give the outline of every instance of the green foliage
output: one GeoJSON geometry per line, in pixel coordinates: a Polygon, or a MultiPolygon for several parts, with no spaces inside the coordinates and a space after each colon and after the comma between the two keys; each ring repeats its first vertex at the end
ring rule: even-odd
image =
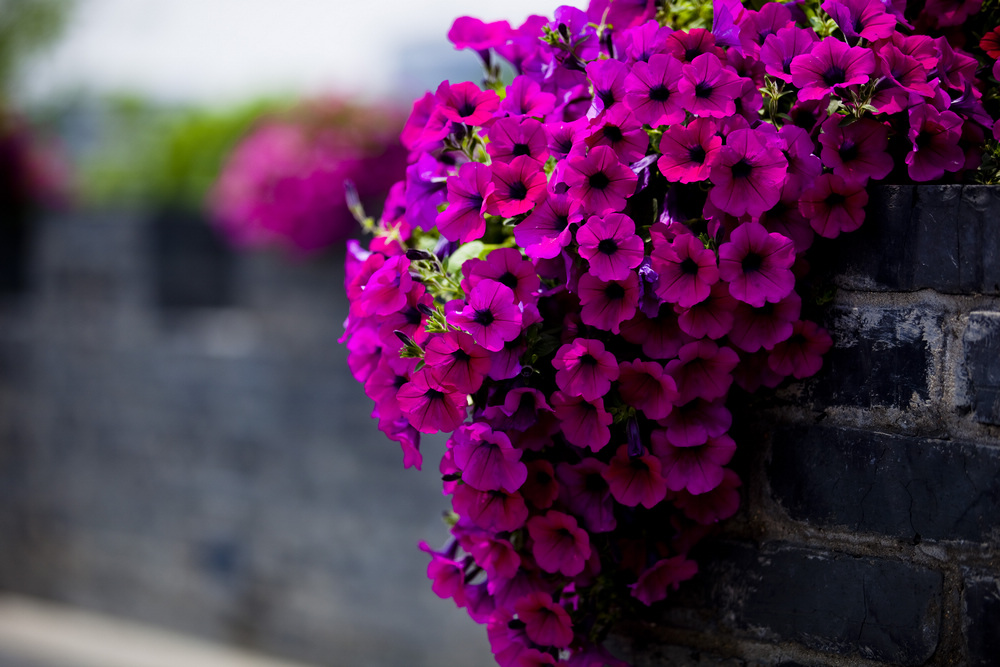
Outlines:
{"type": "Polygon", "coordinates": [[[0,0],[0,102],[7,96],[17,70],[23,59],[47,44],[57,37],[65,24],[71,4],[70,0],[0,0]]]}
{"type": "Polygon", "coordinates": [[[142,203],[166,203],[190,207],[200,207],[230,151],[261,116],[283,110],[287,104],[274,100],[260,100],[229,109],[213,110],[200,108],[164,109],[139,98],[127,96],[117,96],[106,100],[101,109],[103,131],[98,150],[79,164],[81,199],[91,205],[116,205],[142,203]]]}

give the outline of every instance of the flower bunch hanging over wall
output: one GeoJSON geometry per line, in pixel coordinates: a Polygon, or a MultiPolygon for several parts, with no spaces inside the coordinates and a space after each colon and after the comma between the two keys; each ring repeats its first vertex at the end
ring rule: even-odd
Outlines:
{"type": "MultiPolygon", "coordinates": [[[[945,38],[918,34],[899,1],[853,0],[743,6],[736,0],[716,2],[710,24],[698,28],[698,14],[680,18],[647,3],[594,1],[587,11],[562,6],[552,20],[532,16],[519,28],[462,17],[448,35],[458,47],[476,50],[488,71],[485,84],[445,82],[416,102],[402,135],[410,163],[377,222],[353,207],[374,236],[368,249],[355,245],[348,259],[346,288],[352,302],[345,335],[351,370],[373,400],[380,430],[403,447],[404,465],[421,467],[420,434],[451,433],[440,470],[453,507],[451,541],[439,551],[425,545],[433,588],[485,626],[499,665],[618,665],[599,646],[610,625],[636,605],[652,605],[698,571],[690,549],[738,507],[740,479],[727,466],[736,450],[726,400],[734,386],[749,392],[816,373],[832,340],[803,313],[795,281],[808,270],[803,256],[818,237],[832,238],[861,226],[870,183],[888,178],[917,181],[956,178],[977,167],[994,120],[985,109],[977,60],[945,38]],[[506,86],[499,79],[498,55],[512,64],[516,75],[506,86]]],[[[974,3],[926,4],[916,23],[929,28],[952,26],[974,3]]]]}
{"type": "Polygon", "coordinates": [[[372,204],[385,197],[391,185],[404,174],[406,152],[398,142],[398,133],[403,121],[391,109],[357,106],[338,99],[324,99],[304,103],[290,111],[263,118],[232,151],[209,198],[209,207],[220,230],[235,246],[249,248],[276,246],[300,257],[313,254],[347,238],[357,226],[343,199],[343,183],[347,180],[354,182],[362,197],[372,204]]]}

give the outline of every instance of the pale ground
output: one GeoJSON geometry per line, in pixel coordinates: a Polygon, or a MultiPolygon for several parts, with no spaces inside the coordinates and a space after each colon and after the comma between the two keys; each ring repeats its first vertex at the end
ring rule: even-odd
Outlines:
{"type": "Polygon", "coordinates": [[[0,595],[0,667],[312,667],[306,664],[278,659],[106,616],[20,596],[0,595]]]}

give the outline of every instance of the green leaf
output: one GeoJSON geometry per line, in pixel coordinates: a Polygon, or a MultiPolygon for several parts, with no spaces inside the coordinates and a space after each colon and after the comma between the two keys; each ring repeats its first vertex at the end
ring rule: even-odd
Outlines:
{"type": "Polygon", "coordinates": [[[447,270],[451,273],[458,273],[463,263],[469,259],[480,257],[486,248],[482,242],[478,241],[472,241],[460,246],[449,258],[447,262],[447,270]]]}

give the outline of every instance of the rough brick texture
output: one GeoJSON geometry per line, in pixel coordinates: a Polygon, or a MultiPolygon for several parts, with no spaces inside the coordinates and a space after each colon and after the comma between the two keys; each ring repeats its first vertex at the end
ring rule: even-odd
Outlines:
{"type": "Polygon", "coordinates": [[[692,555],[702,564],[700,574],[640,622],[625,626],[622,656],[663,656],[679,667],[735,661],[742,665],[867,665],[1000,665],[1000,360],[1000,188],[948,186],[897,186],[874,189],[863,229],[830,242],[818,241],[812,254],[811,294],[833,293],[833,303],[812,312],[830,332],[834,344],[817,376],[780,387],[774,393],[734,398],[734,430],[740,449],[734,464],[744,481],[742,511],[692,555]]]}
{"type": "Polygon", "coordinates": [[[902,436],[835,426],[797,426],[778,429],[772,440],[772,459],[768,471],[773,495],[793,519],[819,526],[842,527],[852,532],[869,533],[909,539],[966,540],[973,542],[996,542],[1000,528],[1000,448],[973,444],[902,436]]]}
{"type": "Polygon", "coordinates": [[[971,407],[977,420],[984,423],[1000,425],[1000,312],[972,312],[970,316],[964,339],[964,361],[969,377],[971,400],[971,407]]]}
{"type": "Polygon", "coordinates": [[[825,256],[835,258],[838,284],[849,289],[888,291],[906,291],[929,289],[948,294],[973,293],[1000,295],[1000,245],[997,241],[1000,222],[1000,189],[988,186],[883,186],[872,191],[866,220],[875,224],[865,224],[858,232],[840,237],[825,256]]]}

